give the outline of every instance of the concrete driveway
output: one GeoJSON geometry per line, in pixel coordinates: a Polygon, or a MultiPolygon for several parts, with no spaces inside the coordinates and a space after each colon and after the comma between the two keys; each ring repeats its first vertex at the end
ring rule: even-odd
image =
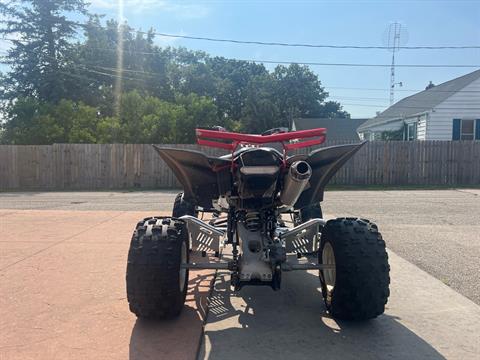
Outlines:
{"type": "Polygon", "coordinates": [[[245,287],[239,294],[229,291],[227,274],[218,272],[211,295],[212,272],[195,272],[191,278],[187,305],[179,319],[165,323],[137,321],[127,308],[124,282],[126,258],[132,229],[138,219],[170,210],[175,192],[131,193],[30,193],[0,194],[0,334],[0,359],[174,359],[275,358],[406,359],[478,359],[480,355],[480,307],[456,291],[458,290],[478,302],[480,204],[477,191],[364,192],[332,192],[327,194],[324,209],[328,217],[357,214],[376,220],[386,238],[392,270],[391,295],[385,315],[365,324],[337,323],[326,314],[318,288],[318,279],[314,273],[285,273],[282,290],[276,293],[265,287],[245,287]]]}
{"type": "Polygon", "coordinates": [[[230,290],[227,273],[218,273],[205,328],[205,335],[199,358],[212,360],[221,359],[314,359],[318,358],[331,359],[478,359],[480,354],[480,307],[390,251],[389,255],[391,268],[391,293],[385,314],[367,323],[354,323],[334,320],[326,312],[321,296],[318,275],[313,272],[297,272],[287,273],[282,276],[282,290],[275,292],[265,287],[247,287],[236,293],[230,290]]]}
{"type": "MultiPolygon", "coordinates": [[[[480,305],[480,268],[478,259],[480,259],[480,189],[463,189],[459,190],[358,191],[327,191],[322,205],[327,216],[357,216],[370,219],[377,223],[387,243],[388,248],[480,305]]],[[[58,192],[36,193],[0,193],[0,209],[34,209],[100,211],[145,211],[150,214],[160,211],[170,212],[175,195],[179,191],[157,191],[155,192],[58,192]]]]}
{"type": "Polygon", "coordinates": [[[213,278],[213,271],[193,271],[190,277],[186,306],[178,320],[160,323],[137,320],[128,310],[125,288],[125,272],[129,243],[133,227],[137,221],[151,214],[150,212],[33,210],[0,210],[0,228],[2,236],[0,246],[0,359],[46,359],[195,359],[198,350],[207,309],[207,299],[213,278]]]}

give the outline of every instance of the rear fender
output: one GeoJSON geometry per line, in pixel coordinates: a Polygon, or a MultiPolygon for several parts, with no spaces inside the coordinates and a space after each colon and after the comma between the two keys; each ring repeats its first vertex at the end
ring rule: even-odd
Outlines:
{"type": "Polygon", "coordinates": [[[187,201],[204,208],[212,208],[212,199],[218,198],[219,194],[219,190],[218,185],[219,181],[218,176],[223,176],[224,171],[220,173],[213,170],[219,167],[229,166],[231,161],[218,158],[211,158],[202,153],[197,151],[172,148],[164,148],[152,145],[160,156],[170,168],[183,187],[184,191],[184,196],[187,201]]]}
{"type": "Polygon", "coordinates": [[[312,175],[309,182],[310,186],[301,195],[293,207],[297,210],[313,204],[323,201],[324,191],[326,185],[335,174],[366,142],[361,143],[333,146],[319,149],[307,155],[296,155],[289,158],[287,162],[289,164],[299,160],[304,160],[309,163],[312,169],[312,175]]]}

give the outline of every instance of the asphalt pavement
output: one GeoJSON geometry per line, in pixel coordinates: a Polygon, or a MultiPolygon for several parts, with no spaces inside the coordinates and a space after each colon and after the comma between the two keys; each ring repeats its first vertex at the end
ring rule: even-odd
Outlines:
{"type": "Polygon", "coordinates": [[[369,219],[377,223],[388,247],[401,257],[411,262],[470,299],[480,305],[480,190],[456,190],[365,191],[355,191],[327,192],[323,206],[325,213],[335,216],[356,216],[369,219]]]}

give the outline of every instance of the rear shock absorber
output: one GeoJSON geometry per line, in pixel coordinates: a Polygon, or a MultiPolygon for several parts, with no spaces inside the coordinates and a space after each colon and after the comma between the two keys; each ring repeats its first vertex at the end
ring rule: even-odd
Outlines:
{"type": "Polygon", "coordinates": [[[261,230],[262,222],[261,223],[260,213],[256,211],[250,211],[245,214],[245,226],[248,230],[253,232],[261,230]]]}

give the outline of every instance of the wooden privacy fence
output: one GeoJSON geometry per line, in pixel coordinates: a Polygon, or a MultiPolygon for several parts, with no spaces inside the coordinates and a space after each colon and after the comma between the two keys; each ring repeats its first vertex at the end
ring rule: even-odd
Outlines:
{"type": "MultiPolygon", "coordinates": [[[[170,170],[150,145],[144,144],[56,144],[52,145],[0,145],[0,191],[27,190],[84,190],[178,188],[180,185],[170,170]]],[[[331,184],[351,185],[480,185],[480,141],[417,141],[411,142],[389,141],[368,142],[332,179],[331,184]]],[[[163,145],[172,147],[204,151],[207,155],[217,155],[225,153],[220,150],[201,147],[197,145],[163,145]]],[[[325,146],[337,145],[347,143],[330,141],[325,146]]]]}

